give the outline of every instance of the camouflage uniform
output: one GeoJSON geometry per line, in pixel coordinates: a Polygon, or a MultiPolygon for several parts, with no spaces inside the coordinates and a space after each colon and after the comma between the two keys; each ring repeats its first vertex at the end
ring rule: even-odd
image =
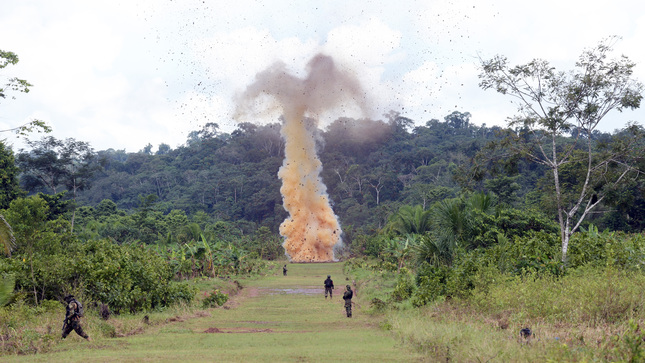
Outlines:
{"type": "Polygon", "coordinates": [[[65,339],[69,334],[73,330],[80,336],[88,340],[90,340],[89,336],[84,332],[80,324],[80,317],[78,314],[78,304],[72,295],[65,297],[64,301],[67,303],[66,309],[65,324],[63,328],[62,335],[62,339],[65,339]]]}
{"type": "Polygon", "coordinates": [[[345,307],[347,315],[347,317],[352,317],[352,312],[351,310],[352,304],[351,300],[353,296],[353,292],[350,285],[346,285],[347,291],[344,292],[343,298],[345,302],[345,307]]]}
{"type": "Polygon", "coordinates": [[[332,281],[329,274],[324,282],[325,290],[325,298],[327,298],[328,293],[331,299],[332,297],[332,291],[334,288],[333,279],[332,281]]]}

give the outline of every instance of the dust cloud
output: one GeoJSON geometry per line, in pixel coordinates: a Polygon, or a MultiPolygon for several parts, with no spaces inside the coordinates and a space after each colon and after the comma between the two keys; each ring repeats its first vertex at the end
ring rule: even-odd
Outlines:
{"type": "Polygon", "coordinates": [[[299,78],[289,73],[284,63],[278,62],[256,75],[256,79],[238,98],[237,103],[236,118],[251,115],[266,115],[270,112],[278,110],[282,113],[282,122],[281,133],[285,141],[285,159],[277,175],[282,181],[281,193],[283,197],[283,204],[290,216],[280,225],[280,233],[284,238],[283,246],[291,262],[323,262],[334,261],[334,247],[341,244],[341,227],[333,211],[323,182],[320,176],[322,165],[316,150],[316,131],[320,117],[323,113],[340,112],[346,107],[356,106],[365,113],[367,109],[365,95],[359,82],[351,73],[341,70],[330,56],[319,54],[311,59],[307,65],[307,74],[305,78],[299,78]]]}

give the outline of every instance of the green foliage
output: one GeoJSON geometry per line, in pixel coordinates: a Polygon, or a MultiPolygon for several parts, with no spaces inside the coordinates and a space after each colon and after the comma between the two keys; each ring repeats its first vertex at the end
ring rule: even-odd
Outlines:
{"type": "Polygon", "coordinates": [[[0,243],[4,249],[4,253],[9,257],[11,256],[11,252],[15,247],[16,241],[13,232],[13,230],[9,224],[6,220],[3,215],[0,214],[0,243]]]}
{"type": "Polygon", "coordinates": [[[49,136],[37,141],[27,141],[32,150],[28,152],[21,152],[17,158],[18,164],[22,171],[21,180],[26,189],[30,191],[41,191],[57,193],[58,189],[62,187],[71,192],[71,196],[75,199],[78,192],[90,187],[93,174],[101,169],[94,151],[87,142],[77,141],[72,138],[61,140],[49,136]]]}
{"type": "Polygon", "coordinates": [[[373,257],[378,257],[380,253],[384,250],[388,242],[389,238],[387,236],[380,234],[376,234],[378,235],[373,235],[366,238],[365,249],[365,255],[373,257]]]}
{"type": "MultiPolygon", "coordinates": [[[[7,95],[8,91],[15,91],[19,92],[28,93],[32,85],[25,80],[14,77],[10,77],[5,85],[0,85],[0,98],[5,99],[7,95]]],[[[0,49],[0,70],[10,65],[14,65],[18,63],[19,59],[18,55],[10,51],[4,51],[0,49]]]]}
{"type": "Polygon", "coordinates": [[[186,283],[175,283],[171,281],[174,276],[165,259],[142,247],[125,245],[121,246],[116,245],[107,240],[97,240],[78,246],[73,261],[71,270],[78,277],[72,281],[72,286],[82,286],[85,294],[93,301],[99,301],[109,305],[111,309],[117,313],[124,311],[146,311],[160,307],[169,306],[181,301],[191,301],[196,291],[192,290],[186,283]]]}
{"type": "Polygon", "coordinates": [[[430,211],[423,210],[421,205],[414,206],[409,206],[402,206],[396,214],[392,215],[388,224],[388,228],[394,232],[401,235],[412,234],[423,234],[430,230],[431,224],[431,219],[432,215],[430,211]]]}
{"type": "Polygon", "coordinates": [[[240,246],[252,256],[265,260],[273,261],[274,260],[285,259],[285,252],[282,246],[283,238],[277,234],[272,232],[268,227],[264,226],[258,228],[252,236],[245,236],[240,239],[240,246]]]}
{"type": "Polygon", "coordinates": [[[449,240],[441,238],[437,238],[431,235],[420,236],[418,243],[411,247],[415,256],[417,264],[428,263],[435,265],[451,265],[454,255],[454,247],[449,240]]]}
{"type": "Polygon", "coordinates": [[[48,299],[60,299],[68,293],[73,292],[90,300],[105,303],[115,312],[149,310],[174,304],[180,301],[192,301],[195,292],[184,284],[172,282],[175,274],[164,258],[137,245],[118,245],[107,239],[101,239],[82,242],[71,233],[69,223],[60,219],[48,220],[50,208],[46,202],[39,196],[15,199],[4,213],[13,225],[18,244],[14,257],[0,265],[1,272],[11,272],[15,277],[17,291],[28,292],[34,303],[48,299]]]}
{"type": "Polygon", "coordinates": [[[645,361],[645,331],[642,331],[639,325],[633,319],[629,321],[629,327],[620,340],[622,346],[617,347],[614,350],[622,353],[626,362],[635,363],[645,361]]]}
{"type": "Polygon", "coordinates": [[[8,304],[13,294],[15,283],[15,278],[11,275],[2,275],[0,279],[0,308],[8,304]]]}
{"type": "Polygon", "coordinates": [[[216,289],[208,293],[204,294],[206,295],[202,302],[202,306],[205,308],[209,308],[221,306],[228,301],[228,294],[223,293],[216,289]]]}
{"type": "Polygon", "coordinates": [[[21,354],[32,354],[46,351],[55,345],[60,338],[60,331],[56,328],[53,332],[51,328],[53,326],[60,327],[60,313],[63,306],[57,301],[52,301],[46,300],[40,305],[35,307],[24,303],[20,298],[16,302],[4,307],[0,307],[0,334],[2,335],[4,344],[0,344],[0,354],[4,353],[21,354]]]}
{"type": "Polygon", "coordinates": [[[426,264],[424,264],[419,270],[416,277],[416,289],[411,300],[413,305],[419,307],[434,301],[440,297],[445,297],[447,294],[447,283],[450,273],[450,269],[446,266],[437,266],[426,264]]]}
{"type": "Polygon", "coordinates": [[[24,194],[24,193],[20,188],[18,180],[19,170],[15,164],[15,160],[13,152],[10,148],[6,146],[4,142],[0,141],[0,209],[7,208],[12,200],[24,194]]]}
{"type": "Polygon", "coordinates": [[[383,252],[385,258],[389,257],[393,258],[397,265],[397,271],[400,272],[404,267],[405,262],[409,260],[414,248],[417,244],[417,238],[413,235],[406,235],[405,238],[401,237],[394,238],[389,240],[383,252]]]}
{"type": "Polygon", "coordinates": [[[393,291],[390,296],[392,300],[396,302],[400,302],[408,299],[411,297],[415,287],[411,277],[407,270],[408,269],[403,268],[399,273],[396,284],[393,291]]]}
{"type": "Polygon", "coordinates": [[[622,269],[630,270],[645,271],[645,237],[641,234],[627,234],[620,232],[608,232],[610,231],[599,232],[595,226],[591,225],[588,229],[573,235],[571,242],[569,254],[569,263],[571,267],[583,266],[588,264],[613,266],[622,269]]]}
{"type": "Polygon", "coordinates": [[[441,297],[458,298],[468,298],[474,290],[487,291],[494,281],[498,281],[505,275],[510,276],[515,275],[520,276],[529,272],[541,276],[558,276],[562,273],[561,264],[558,258],[558,242],[557,235],[540,232],[533,232],[524,237],[516,237],[511,243],[502,235],[498,236],[500,242],[487,249],[477,249],[469,251],[461,250],[456,254],[450,266],[439,264],[431,264],[425,263],[418,269],[416,280],[417,287],[413,299],[413,304],[417,306],[424,305],[441,297]]]}
{"type": "Polygon", "coordinates": [[[492,247],[485,252],[484,258],[491,263],[495,264],[502,273],[510,273],[516,275],[522,274],[527,271],[531,271],[541,274],[547,274],[558,275],[562,273],[562,265],[559,259],[559,239],[556,234],[543,232],[536,232],[532,231],[521,237],[517,236],[512,240],[508,239],[502,235],[497,236],[500,243],[492,247]]]}

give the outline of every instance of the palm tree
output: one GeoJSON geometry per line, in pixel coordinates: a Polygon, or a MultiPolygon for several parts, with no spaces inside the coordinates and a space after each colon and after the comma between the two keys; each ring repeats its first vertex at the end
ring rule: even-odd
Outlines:
{"type": "Polygon", "coordinates": [[[491,213],[494,209],[496,203],[491,193],[487,193],[479,192],[471,195],[467,202],[468,207],[472,210],[477,210],[483,213],[491,213]]]}
{"type": "Polygon", "coordinates": [[[444,200],[437,205],[433,212],[434,222],[437,228],[437,237],[442,240],[442,244],[456,245],[462,242],[466,237],[470,229],[470,221],[468,217],[466,209],[463,204],[462,200],[458,199],[451,199],[449,200],[444,200]]]}
{"type": "Polygon", "coordinates": [[[0,215],[0,243],[4,248],[5,254],[9,257],[11,256],[11,252],[14,247],[16,242],[15,238],[13,234],[13,230],[4,217],[4,216],[0,215]]]}
{"type": "Polygon", "coordinates": [[[398,212],[391,217],[388,226],[389,229],[401,235],[414,234],[424,234],[430,230],[432,225],[432,212],[424,210],[421,205],[413,206],[405,205],[400,208],[398,212]]]}
{"type": "Polygon", "coordinates": [[[491,194],[487,193],[475,193],[468,198],[465,202],[460,199],[453,199],[441,201],[434,210],[434,224],[437,229],[436,234],[438,238],[445,241],[439,242],[442,244],[448,244],[454,246],[465,243],[471,236],[474,216],[475,212],[486,213],[492,213],[495,208],[495,202],[491,194]]]}
{"type": "Polygon", "coordinates": [[[448,239],[437,238],[431,235],[425,235],[420,238],[418,242],[412,246],[412,250],[416,257],[417,265],[426,262],[436,266],[441,265],[451,265],[454,253],[454,244],[451,244],[448,239]]]}

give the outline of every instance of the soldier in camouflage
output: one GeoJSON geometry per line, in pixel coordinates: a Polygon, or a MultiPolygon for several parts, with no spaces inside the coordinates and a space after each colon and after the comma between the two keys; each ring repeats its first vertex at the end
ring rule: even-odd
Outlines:
{"type": "Polygon", "coordinates": [[[352,315],[352,311],[351,310],[352,304],[351,300],[353,296],[353,292],[350,285],[346,286],[347,291],[344,292],[343,297],[343,298],[345,302],[345,307],[347,315],[348,318],[353,316],[352,315]]]}
{"type": "Polygon", "coordinates": [[[327,299],[327,298],[328,293],[331,300],[332,296],[334,287],[333,280],[332,280],[330,275],[328,275],[326,280],[324,281],[325,293],[325,299],[327,299]]]}
{"type": "Polygon", "coordinates": [[[83,330],[80,324],[80,319],[82,316],[82,307],[80,303],[75,299],[73,295],[69,295],[64,298],[64,300],[67,304],[66,309],[66,314],[63,327],[62,335],[62,339],[66,338],[73,329],[79,336],[84,338],[89,341],[91,341],[91,339],[83,330]]]}

